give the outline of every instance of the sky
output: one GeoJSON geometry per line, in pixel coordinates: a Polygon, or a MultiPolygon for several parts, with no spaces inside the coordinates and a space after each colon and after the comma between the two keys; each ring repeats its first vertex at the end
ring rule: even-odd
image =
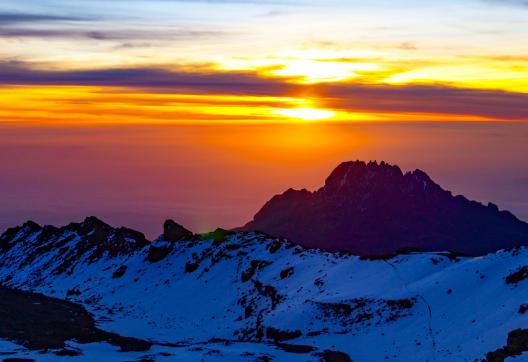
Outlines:
{"type": "Polygon", "coordinates": [[[434,120],[528,120],[528,58],[525,42],[528,37],[528,4],[522,0],[365,1],[355,0],[304,1],[298,0],[245,1],[183,0],[40,0],[12,1],[0,0],[0,115],[3,121],[100,123],[253,122],[317,121],[434,120]]]}
{"type": "Polygon", "coordinates": [[[161,233],[163,221],[169,217],[196,232],[207,232],[217,227],[232,228],[247,223],[263,204],[273,196],[291,188],[315,190],[323,185],[325,179],[339,163],[348,160],[384,160],[400,166],[404,172],[420,168],[444,188],[484,203],[493,202],[528,222],[528,170],[526,158],[528,151],[528,122],[394,122],[388,123],[370,122],[341,124],[317,122],[299,124],[282,124],[271,127],[267,124],[205,125],[113,125],[94,127],[56,127],[36,126],[14,127],[0,124],[0,230],[20,224],[29,219],[45,224],[64,225],[73,221],[81,221],[88,215],[94,215],[115,226],[127,226],[144,232],[150,237],[157,237],[161,233]]]}
{"type": "Polygon", "coordinates": [[[528,164],[526,160],[528,132],[528,3],[524,0],[404,0],[400,1],[378,0],[225,0],[0,0],[0,230],[31,218],[40,223],[62,224],[92,214],[118,225],[129,225],[155,236],[164,218],[172,217],[196,231],[239,226],[246,222],[269,197],[290,187],[316,189],[339,162],[356,159],[389,161],[407,170],[422,168],[449,190],[514,211],[520,217],[528,221],[528,164]]]}

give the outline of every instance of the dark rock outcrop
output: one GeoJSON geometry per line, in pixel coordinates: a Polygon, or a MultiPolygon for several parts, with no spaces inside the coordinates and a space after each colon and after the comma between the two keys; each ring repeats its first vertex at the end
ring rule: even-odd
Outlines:
{"type": "MultiPolygon", "coordinates": [[[[73,223],[59,228],[51,225],[42,226],[30,221],[20,226],[8,230],[0,236],[0,253],[6,253],[14,247],[22,246],[21,250],[30,245],[37,245],[24,254],[24,261],[21,266],[30,264],[52,250],[61,250],[61,258],[62,262],[54,272],[58,273],[71,272],[71,268],[81,257],[85,257],[90,262],[94,262],[106,256],[113,257],[124,255],[129,255],[142,249],[150,244],[143,234],[137,231],[124,227],[115,228],[109,225],[95,217],[91,216],[79,223],[73,223]]],[[[4,261],[0,259],[0,266],[4,261]]]]}
{"type": "Polygon", "coordinates": [[[149,248],[147,256],[147,260],[150,262],[155,263],[160,261],[167,257],[172,251],[172,247],[160,247],[152,245],[149,248]]]}
{"type": "Polygon", "coordinates": [[[246,231],[262,231],[273,235],[286,237],[304,246],[334,251],[346,251],[359,255],[385,255],[403,248],[425,251],[452,251],[472,255],[480,255],[506,248],[528,244],[528,224],[519,220],[508,211],[500,211],[496,205],[490,203],[486,206],[461,196],[454,196],[434,182],[423,171],[417,170],[403,174],[399,167],[384,163],[355,161],[343,163],[336,168],[327,179],[324,186],[315,192],[289,189],[285,193],[273,197],[255,216],[253,220],[240,229],[246,231]]]}
{"type": "Polygon", "coordinates": [[[134,338],[126,337],[104,331],[96,327],[94,319],[82,306],[63,300],[47,297],[43,295],[0,287],[0,321],[0,338],[5,338],[32,350],[63,349],[56,353],[68,353],[65,342],[73,339],[81,343],[89,343],[105,341],[121,348],[121,351],[144,351],[149,350],[152,344],[146,341],[134,338]]]}
{"type": "Polygon", "coordinates": [[[166,220],[164,223],[163,239],[168,241],[175,242],[186,240],[190,240],[194,237],[193,233],[185,228],[181,225],[172,220],[166,220]]]}
{"type": "Polygon", "coordinates": [[[115,228],[94,216],[88,216],[81,222],[74,222],[62,227],[57,227],[49,225],[41,226],[31,220],[20,226],[9,229],[0,235],[0,253],[6,253],[20,243],[25,244],[29,238],[38,246],[25,256],[25,263],[29,264],[51,250],[62,250],[62,264],[57,268],[56,273],[70,272],[72,267],[80,257],[86,257],[88,261],[95,262],[105,256],[112,257],[130,255],[149,246],[147,260],[154,263],[163,260],[172,250],[171,243],[188,240],[193,240],[197,237],[193,233],[182,226],[171,220],[165,221],[163,233],[159,239],[170,242],[157,246],[152,244],[143,233],[124,227],[115,228]]]}
{"type": "Polygon", "coordinates": [[[266,337],[271,340],[273,340],[277,342],[280,342],[297,338],[301,336],[302,335],[301,331],[297,330],[291,331],[285,331],[281,330],[271,327],[267,327],[266,330],[266,337]]]}
{"type": "Polygon", "coordinates": [[[518,313],[521,314],[526,314],[524,313],[528,312],[528,304],[523,304],[519,306],[518,313]]]}
{"type": "Polygon", "coordinates": [[[163,229],[163,233],[160,237],[161,241],[167,241],[170,243],[165,243],[161,245],[152,244],[149,248],[147,259],[148,261],[154,263],[158,262],[164,259],[173,251],[174,245],[173,243],[184,241],[194,240],[196,236],[190,231],[181,225],[170,219],[164,222],[163,229]]]}
{"type": "Polygon", "coordinates": [[[488,353],[485,358],[484,362],[503,362],[508,358],[518,356],[525,352],[528,352],[528,329],[518,329],[513,331],[508,334],[507,342],[505,346],[493,352],[488,353]]]}
{"type": "Polygon", "coordinates": [[[511,284],[515,285],[526,279],[528,279],[528,265],[526,265],[519,268],[515,271],[509,274],[505,279],[506,284],[511,284]]]}
{"type": "Polygon", "coordinates": [[[121,266],[113,272],[112,277],[114,279],[121,278],[126,272],[128,268],[126,265],[123,265],[121,266]]]}
{"type": "Polygon", "coordinates": [[[65,230],[77,234],[81,240],[76,246],[78,252],[82,254],[88,251],[92,251],[91,259],[95,260],[99,258],[105,253],[112,257],[120,255],[128,255],[133,252],[141,249],[150,244],[142,233],[125,227],[114,228],[94,216],[90,216],[80,223],[72,223],[57,230],[59,237],[63,235],[65,230]]]}
{"type": "Polygon", "coordinates": [[[352,359],[347,354],[342,352],[329,350],[326,350],[321,353],[317,354],[321,357],[320,361],[323,362],[352,362],[352,359]]]}

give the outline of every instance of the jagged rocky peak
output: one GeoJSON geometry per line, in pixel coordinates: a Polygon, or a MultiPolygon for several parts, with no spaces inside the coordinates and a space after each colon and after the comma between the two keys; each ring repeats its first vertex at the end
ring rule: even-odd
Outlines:
{"type": "Polygon", "coordinates": [[[146,260],[152,263],[156,263],[161,261],[167,257],[178,245],[178,242],[193,240],[197,237],[192,232],[171,219],[167,219],[163,225],[163,234],[151,244],[148,249],[148,253],[146,260]]]}
{"type": "Polygon", "coordinates": [[[113,257],[121,255],[130,255],[142,249],[150,244],[143,233],[124,227],[115,228],[94,216],[86,217],[82,222],[73,223],[60,227],[48,225],[42,227],[33,222],[26,222],[21,226],[9,229],[0,236],[0,251],[14,250],[18,248],[22,250],[30,244],[39,246],[29,258],[38,258],[53,249],[61,250],[64,263],[60,266],[65,270],[80,258],[86,258],[92,262],[108,256],[113,257]]]}
{"type": "Polygon", "coordinates": [[[344,162],[334,169],[330,175],[326,180],[325,185],[325,189],[330,190],[338,189],[345,186],[353,186],[373,178],[386,177],[403,177],[403,173],[398,166],[392,166],[384,162],[371,161],[367,163],[358,160],[354,161],[344,162]]]}
{"type": "Polygon", "coordinates": [[[113,230],[113,227],[98,218],[94,216],[88,216],[81,222],[73,222],[62,228],[62,229],[83,234],[87,234],[91,232],[107,234],[113,230]]]}
{"type": "Polygon", "coordinates": [[[19,226],[13,227],[6,230],[0,237],[1,240],[11,239],[20,233],[26,234],[30,234],[38,231],[42,229],[42,227],[37,223],[31,220],[28,220],[23,224],[19,226]]]}
{"type": "Polygon", "coordinates": [[[29,230],[35,231],[41,229],[41,226],[37,223],[31,220],[27,220],[21,227],[21,228],[25,228],[29,230]]]}
{"type": "Polygon", "coordinates": [[[39,231],[42,227],[36,223],[32,221],[26,221],[23,225],[15,227],[10,228],[6,230],[0,236],[0,252],[4,252],[12,248],[15,243],[19,240],[23,239],[29,235],[39,231]]]}
{"type": "Polygon", "coordinates": [[[181,225],[177,223],[171,219],[169,219],[164,222],[163,229],[163,233],[162,238],[167,241],[175,242],[192,239],[194,236],[193,232],[190,231],[181,225]]]}
{"type": "Polygon", "coordinates": [[[83,225],[97,227],[111,227],[111,226],[95,216],[87,216],[82,223],[83,225]]]}
{"type": "Polygon", "coordinates": [[[110,246],[124,249],[124,252],[130,249],[129,244],[133,244],[132,249],[136,249],[144,246],[150,243],[145,237],[143,233],[137,231],[126,227],[119,227],[115,228],[95,216],[88,216],[80,223],[72,223],[60,229],[76,233],[83,239],[95,244],[106,244],[110,246]]]}
{"type": "Polygon", "coordinates": [[[395,252],[400,249],[416,249],[424,251],[452,251],[474,255],[480,255],[506,248],[528,244],[528,225],[506,211],[500,211],[494,204],[484,205],[461,196],[454,196],[434,182],[424,171],[420,170],[405,173],[397,166],[382,162],[351,161],[343,163],[333,170],[322,188],[314,192],[289,190],[280,195],[275,196],[258,211],[253,220],[240,229],[247,231],[262,231],[272,235],[283,236],[301,245],[333,251],[343,250],[360,255],[380,255],[395,252]]]}
{"type": "Polygon", "coordinates": [[[442,189],[423,171],[418,169],[404,174],[398,166],[389,164],[383,161],[379,163],[375,161],[366,162],[357,160],[357,161],[342,162],[330,175],[326,180],[321,192],[330,193],[342,192],[347,189],[354,189],[359,190],[367,188],[373,189],[382,188],[388,189],[393,188],[400,188],[418,190],[424,190],[428,188],[432,191],[439,191],[442,189]]]}
{"type": "Polygon", "coordinates": [[[115,228],[95,217],[91,216],[86,218],[83,222],[77,225],[78,229],[76,231],[79,235],[81,239],[79,247],[86,250],[91,249],[95,250],[95,254],[99,255],[103,252],[107,252],[110,256],[125,255],[132,253],[150,244],[143,233],[137,231],[129,228],[123,227],[115,228]]]}

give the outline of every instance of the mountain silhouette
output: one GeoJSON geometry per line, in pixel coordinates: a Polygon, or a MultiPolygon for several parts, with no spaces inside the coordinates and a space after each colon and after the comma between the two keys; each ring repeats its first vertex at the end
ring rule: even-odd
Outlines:
{"type": "Polygon", "coordinates": [[[256,230],[287,238],[306,247],[335,251],[344,251],[363,256],[372,256],[392,253],[405,249],[414,249],[422,251],[451,251],[471,255],[481,255],[501,249],[528,244],[528,224],[521,221],[508,211],[500,211],[496,205],[490,203],[486,206],[461,196],[454,196],[434,182],[425,172],[418,170],[404,174],[399,167],[385,163],[354,161],[341,163],[330,175],[322,188],[314,192],[290,189],[267,202],[248,224],[240,229],[246,231],[256,230]]]}

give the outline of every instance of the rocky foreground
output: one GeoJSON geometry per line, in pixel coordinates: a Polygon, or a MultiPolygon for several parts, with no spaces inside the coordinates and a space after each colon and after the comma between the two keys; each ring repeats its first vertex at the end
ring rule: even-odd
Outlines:
{"type": "Polygon", "coordinates": [[[477,257],[466,257],[447,252],[403,254],[371,258],[304,248],[286,240],[259,233],[218,230],[210,234],[195,235],[174,222],[166,221],[163,234],[152,243],[138,232],[125,228],[114,228],[91,216],[82,222],[59,228],[28,223],[9,230],[0,237],[0,284],[20,291],[1,289],[0,317],[13,323],[14,328],[0,328],[0,350],[4,358],[28,358],[38,360],[146,360],[267,361],[271,360],[328,361],[480,361],[523,360],[528,350],[528,257],[528,249],[521,247],[477,257]],[[46,324],[48,314],[56,316],[57,325],[46,324]],[[72,328],[64,326],[71,319],[72,328]]]}

